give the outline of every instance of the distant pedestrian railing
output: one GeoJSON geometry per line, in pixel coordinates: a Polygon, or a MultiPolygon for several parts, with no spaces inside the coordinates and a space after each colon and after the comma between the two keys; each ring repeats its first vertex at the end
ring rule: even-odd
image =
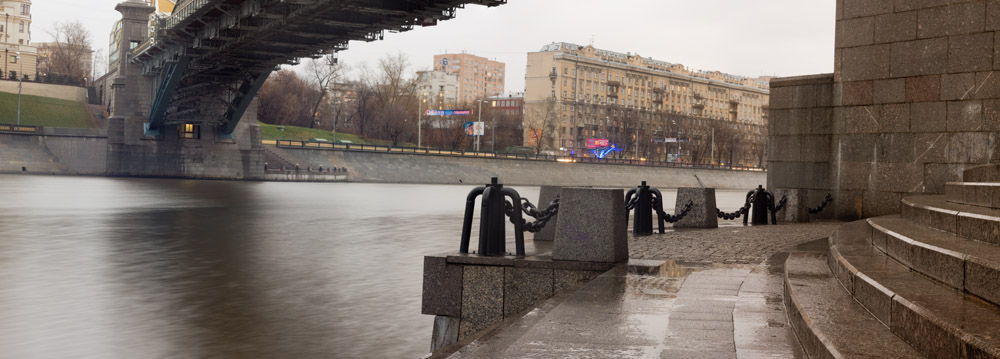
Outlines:
{"type": "Polygon", "coordinates": [[[30,133],[32,134],[41,132],[41,128],[38,126],[18,125],[10,124],[0,124],[0,132],[26,133],[30,133]]]}
{"type": "Polygon", "coordinates": [[[764,171],[764,168],[754,167],[702,164],[625,159],[614,159],[589,157],[561,156],[539,154],[498,153],[410,147],[401,147],[382,145],[338,143],[315,141],[283,140],[264,140],[263,144],[272,144],[281,148],[298,148],[376,152],[403,153],[426,155],[512,159],[545,161],[569,163],[580,163],[613,164],[640,166],[711,169],[718,169],[748,171],[764,171]]]}

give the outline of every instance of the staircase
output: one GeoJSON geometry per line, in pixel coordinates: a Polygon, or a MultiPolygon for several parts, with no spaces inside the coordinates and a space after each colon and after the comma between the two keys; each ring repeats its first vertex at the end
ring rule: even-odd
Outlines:
{"type": "Polygon", "coordinates": [[[826,358],[857,357],[1000,358],[1000,167],[990,165],[966,170],[965,182],[947,183],[945,195],[911,196],[901,200],[901,214],[867,219],[846,224],[829,236],[829,250],[825,253],[793,253],[787,259],[785,273],[785,303],[793,329],[809,356],[826,358]]]}

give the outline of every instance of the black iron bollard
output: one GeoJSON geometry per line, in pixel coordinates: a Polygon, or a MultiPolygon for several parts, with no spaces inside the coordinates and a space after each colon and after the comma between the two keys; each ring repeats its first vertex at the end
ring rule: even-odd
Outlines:
{"type": "Polygon", "coordinates": [[[499,184],[497,178],[493,177],[490,184],[473,189],[467,197],[460,249],[460,253],[468,253],[470,241],[472,219],[474,212],[475,198],[482,194],[478,254],[485,256],[502,256],[506,254],[506,248],[505,225],[504,221],[505,215],[509,215],[515,227],[515,235],[516,255],[525,256],[523,236],[523,230],[524,221],[519,208],[521,201],[519,194],[511,188],[504,188],[502,184],[499,184]],[[509,214],[507,211],[507,204],[504,197],[509,197],[513,205],[509,214]]]}
{"type": "MultiPolygon", "coordinates": [[[[752,208],[749,216],[752,217],[751,222],[754,225],[768,225],[768,217],[770,214],[770,224],[776,224],[776,214],[775,203],[773,194],[767,191],[760,184],[757,189],[748,192],[747,197],[747,202],[752,202],[752,208]]],[[[745,226],[747,224],[748,214],[744,213],[743,221],[745,226]]]]}
{"type": "Polygon", "coordinates": [[[662,195],[658,189],[649,187],[646,181],[642,181],[641,185],[627,192],[625,200],[627,207],[626,212],[630,209],[634,209],[633,230],[633,235],[643,236],[653,234],[653,211],[657,213],[659,233],[664,233],[664,227],[665,215],[662,208],[662,195]]]}

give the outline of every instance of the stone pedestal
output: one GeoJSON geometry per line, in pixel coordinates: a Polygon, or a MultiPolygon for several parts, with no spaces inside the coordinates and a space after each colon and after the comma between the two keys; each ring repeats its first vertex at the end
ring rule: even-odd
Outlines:
{"type": "MultiPolygon", "coordinates": [[[[562,187],[550,186],[542,186],[540,190],[538,202],[535,203],[540,210],[548,207],[550,202],[560,195],[562,187]]],[[[557,214],[550,219],[545,226],[538,232],[534,234],[533,239],[539,241],[552,241],[555,237],[555,233],[559,215],[557,214]]]]}
{"type": "Polygon", "coordinates": [[[687,215],[681,220],[673,224],[674,228],[718,228],[718,217],[715,190],[714,188],[678,188],[675,206],[675,215],[681,212],[689,201],[693,203],[691,208],[687,215]]]}
{"type": "Polygon", "coordinates": [[[628,260],[628,249],[624,199],[624,191],[619,189],[563,188],[561,192],[560,209],[560,219],[557,225],[552,253],[554,260],[583,261],[613,263],[628,260]]]}
{"type": "Polygon", "coordinates": [[[785,208],[775,214],[779,222],[791,222],[806,223],[810,221],[810,215],[808,211],[808,191],[804,189],[778,189],[774,191],[774,198],[776,207],[780,202],[782,197],[786,198],[785,208]]]}

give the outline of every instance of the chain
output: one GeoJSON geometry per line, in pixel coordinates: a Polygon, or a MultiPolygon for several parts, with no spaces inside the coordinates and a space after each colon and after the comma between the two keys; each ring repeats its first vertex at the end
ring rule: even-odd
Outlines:
{"type": "Polygon", "coordinates": [[[726,220],[733,220],[738,218],[743,215],[748,213],[751,205],[754,201],[756,195],[751,195],[743,207],[736,211],[731,213],[724,212],[717,208],[718,219],[719,218],[726,220]]]}
{"type": "Polygon", "coordinates": [[[824,200],[817,208],[813,209],[814,208],[809,208],[808,210],[810,214],[817,214],[823,210],[828,204],[832,202],[833,199],[831,194],[828,193],[824,199],[824,200]]]}
{"type": "Polygon", "coordinates": [[[778,207],[777,205],[774,209],[775,212],[782,210],[785,206],[787,201],[787,197],[786,196],[782,196],[781,200],[779,202],[778,207]]]}
{"type": "Polygon", "coordinates": [[[558,213],[559,203],[559,198],[557,197],[550,203],[548,207],[542,210],[538,210],[535,205],[525,198],[521,198],[522,203],[521,208],[524,214],[536,219],[535,222],[526,222],[522,225],[525,231],[535,233],[541,230],[546,225],[548,221],[558,213]]]}
{"type": "Polygon", "coordinates": [[[671,223],[675,223],[681,220],[688,214],[691,209],[693,205],[693,201],[689,201],[682,211],[676,215],[668,215],[670,214],[665,215],[665,221],[671,223]]]}
{"type": "Polygon", "coordinates": [[[638,202],[638,197],[640,196],[636,196],[632,198],[631,198],[627,204],[626,202],[626,212],[633,210],[638,202]]]}

